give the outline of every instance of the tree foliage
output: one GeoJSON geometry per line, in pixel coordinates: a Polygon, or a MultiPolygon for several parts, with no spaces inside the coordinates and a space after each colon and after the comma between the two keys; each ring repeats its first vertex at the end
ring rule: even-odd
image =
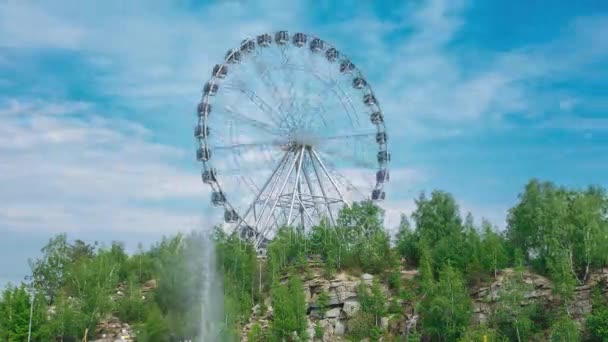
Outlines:
{"type": "MultiPolygon", "coordinates": [[[[306,232],[294,227],[282,227],[268,247],[267,259],[258,259],[252,245],[216,229],[213,233],[218,273],[223,286],[223,314],[221,326],[225,342],[239,339],[243,326],[249,322],[254,304],[264,311],[269,296],[274,309],[270,330],[252,329],[250,338],[266,340],[303,340],[306,336],[306,305],[301,283],[319,266],[327,279],[346,270],[351,275],[369,273],[374,274],[374,285],[359,288],[361,310],[349,322],[347,332],[352,339],[378,339],[383,333],[381,321],[389,315],[403,315],[403,308],[397,298],[418,304],[419,328],[409,331],[410,335],[441,341],[476,340],[485,335],[489,341],[522,341],[547,338],[557,341],[574,341],[585,337],[594,342],[608,339],[608,307],[601,295],[596,295],[584,328],[575,325],[569,311],[576,286],[586,283],[593,270],[608,266],[608,197],[604,189],[594,186],[583,189],[571,189],[532,179],[524,188],[515,206],[509,210],[506,229],[501,231],[483,218],[479,226],[471,213],[462,218],[459,205],[451,194],[441,191],[421,194],[415,201],[416,206],[410,217],[403,215],[397,232],[393,237],[383,228],[383,211],[370,201],[355,203],[340,212],[333,227],[326,219],[306,232]],[[469,324],[473,309],[467,288],[505,278],[486,326],[477,327],[469,324]],[[525,297],[532,289],[524,280],[525,269],[532,269],[551,278],[554,293],[563,305],[548,308],[525,297]],[[413,281],[402,276],[405,268],[418,268],[418,275],[413,281]],[[386,289],[392,293],[393,301],[387,302],[386,289]],[[512,274],[504,268],[516,268],[512,274]]],[[[33,298],[32,333],[34,341],[81,340],[87,328],[91,339],[98,321],[114,315],[139,330],[138,340],[154,341],[196,337],[202,316],[200,294],[204,259],[200,252],[208,248],[200,232],[163,238],[157,244],[129,255],[122,244],[115,242],[108,245],[90,244],[80,240],[69,241],[64,233],[53,237],[43,249],[40,257],[30,262],[32,271],[22,285],[5,287],[0,300],[0,341],[22,341],[26,338],[30,304],[33,298]],[[150,282],[157,285],[153,291],[144,292],[143,287],[150,282]]],[[[321,292],[317,304],[323,312],[329,305],[328,293],[321,292]]]]}
{"type": "Polygon", "coordinates": [[[296,341],[304,341],[307,339],[306,332],[307,323],[306,316],[306,304],[301,279],[295,275],[290,277],[288,283],[284,285],[276,283],[271,290],[271,297],[274,310],[274,317],[271,325],[272,341],[294,340],[294,336],[296,341]]]}
{"type": "Polygon", "coordinates": [[[453,341],[459,338],[465,331],[468,325],[471,315],[471,310],[472,304],[463,280],[462,276],[458,270],[448,264],[440,272],[438,281],[421,303],[419,308],[422,316],[422,328],[423,332],[437,340],[446,341],[453,341]]]}

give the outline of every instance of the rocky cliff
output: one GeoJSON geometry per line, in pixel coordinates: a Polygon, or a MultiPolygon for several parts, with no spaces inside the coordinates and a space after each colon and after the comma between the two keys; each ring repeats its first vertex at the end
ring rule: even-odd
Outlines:
{"type": "MultiPolygon", "coordinates": [[[[311,341],[341,341],[348,332],[349,323],[360,309],[360,303],[357,290],[360,283],[370,287],[375,277],[367,273],[359,276],[341,273],[328,280],[324,278],[320,269],[313,267],[303,286],[308,306],[308,335],[311,341]],[[321,292],[326,292],[329,298],[327,308],[321,312],[318,306],[318,297],[321,292]],[[315,338],[315,332],[322,328],[322,337],[315,338]]],[[[473,323],[478,324],[486,322],[495,309],[506,282],[514,273],[514,269],[504,269],[491,282],[472,288],[470,294],[473,301],[473,323]]],[[[399,298],[382,284],[382,290],[389,302],[398,303],[401,313],[388,315],[381,318],[382,326],[394,336],[406,336],[418,323],[415,300],[406,301],[399,298]]],[[[608,297],[608,268],[592,273],[586,284],[576,287],[572,300],[567,308],[575,319],[582,323],[592,308],[592,288],[597,284],[603,284],[603,294],[608,297]]],[[[560,301],[553,293],[553,286],[550,280],[542,276],[527,271],[522,274],[523,283],[527,285],[523,293],[522,307],[535,301],[541,305],[550,306],[559,305],[560,301]]],[[[261,316],[259,312],[259,307],[255,307],[250,321],[243,330],[242,341],[247,341],[247,335],[254,324],[259,324],[263,330],[267,330],[272,319],[272,306],[269,299],[266,303],[268,310],[261,316]]],[[[417,270],[401,270],[403,283],[414,283],[417,275],[417,270]]]]}

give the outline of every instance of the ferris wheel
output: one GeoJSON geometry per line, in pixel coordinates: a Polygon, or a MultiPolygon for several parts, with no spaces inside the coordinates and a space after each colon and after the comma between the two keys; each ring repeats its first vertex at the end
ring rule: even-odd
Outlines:
{"type": "Polygon", "coordinates": [[[236,48],[228,51],[223,62],[214,66],[209,81],[204,85],[202,99],[198,106],[198,120],[194,134],[198,141],[197,158],[202,164],[202,181],[212,188],[211,197],[212,205],[224,208],[224,219],[234,234],[252,241],[256,248],[263,248],[281,226],[296,226],[305,230],[325,220],[334,225],[341,209],[355,201],[365,200],[382,201],[385,197],[384,185],[388,182],[390,156],[385,122],[378,101],[366,79],[348,57],[323,40],[308,34],[279,31],[272,34],[267,33],[246,39],[236,48]]]}

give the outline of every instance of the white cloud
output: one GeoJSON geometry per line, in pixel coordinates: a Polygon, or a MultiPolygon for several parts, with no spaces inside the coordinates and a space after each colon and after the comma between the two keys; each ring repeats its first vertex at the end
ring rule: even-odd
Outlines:
{"type": "Polygon", "coordinates": [[[63,21],[51,15],[42,8],[25,2],[15,2],[9,1],[0,3],[0,33],[0,46],[10,48],[28,48],[35,47],[66,48],[70,49],[79,46],[83,38],[84,33],[82,29],[72,25],[67,21],[63,21]]]}
{"type": "Polygon", "coordinates": [[[13,230],[76,230],[80,229],[128,231],[190,229],[192,220],[200,213],[190,211],[162,209],[156,211],[141,203],[163,203],[182,200],[207,203],[207,189],[203,187],[194,166],[190,170],[177,166],[183,160],[184,151],[147,141],[149,132],[138,124],[119,120],[115,121],[95,113],[95,107],[91,104],[75,103],[24,103],[14,99],[0,108],[2,122],[0,126],[0,201],[3,205],[0,215],[0,227],[13,230]]]}
{"type": "MultiPolygon", "coordinates": [[[[168,2],[156,2],[154,7],[147,2],[106,2],[104,6],[67,2],[53,4],[6,2],[0,5],[0,46],[9,49],[65,49],[78,52],[95,72],[89,81],[91,89],[120,102],[137,113],[165,113],[164,119],[195,120],[180,109],[194,107],[213,64],[222,59],[226,50],[252,34],[285,28],[317,33],[351,56],[369,77],[385,112],[391,137],[408,141],[469,134],[477,128],[501,123],[502,116],[515,112],[541,113],[547,108],[536,90],[528,85],[554,77],[568,78],[606,55],[608,45],[605,34],[608,24],[605,18],[581,19],[576,21],[566,35],[545,44],[499,52],[468,48],[456,50],[448,48],[464,25],[465,1],[432,0],[403,6],[397,20],[385,21],[366,11],[325,26],[314,26],[299,10],[310,5],[304,2],[276,1],[255,5],[245,2],[225,1],[195,9],[175,8],[168,2]]],[[[0,111],[0,184],[2,188],[3,216],[14,229],[33,229],[32,219],[24,208],[40,211],[49,203],[67,203],[46,212],[39,224],[74,227],[88,223],[88,216],[100,218],[104,213],[132,211],[132,215],[121,214],[104,223],[110,229],[129,229],[129,222],[160,228],[164,225],[186,225],[195,214],[165,210],[163,220],[135,202],[174,200],[209,201],[196,171],[177,166],[183,158],[190,160],[191,152],[150,142],[155,134],[138,123],[107,118],[93,103],[32,101],[28,100],[7,102],[0,111]]],[[[410,170],[401,178],[393,171],[390,191],[408,192],[402,184],[423,182],[418,171],[410,170]]],[[[387,203],[388,212],[412,207],[409,201],[387,203]]]]}

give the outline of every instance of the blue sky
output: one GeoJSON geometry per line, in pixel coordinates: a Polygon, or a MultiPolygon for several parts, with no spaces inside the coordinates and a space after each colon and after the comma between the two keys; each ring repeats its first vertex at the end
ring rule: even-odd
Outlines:
{"type": "Polygon", "coordinates": [[[369,79],[385,113],[392,144],[394,178],[385,204],[388,224],[394,226],[399,213],[412,211],[412,200],[421,190],[443,189],[455,194],[464,211],[472,211],[476,218],[486,217],[502,228],[506,212],[527,180],[535,176],[569,186],[607,185],[608,179],[608,6],[605,1],[475,1],[445,0],[415,1],[216,1],[106,1],[95,4],[64,0],[52,2],[28,1],[0,1],[0,284],[21,280],[28,270],[27,257],[35,257],[49,236],[66,230],[71,238],[103,241],[122,240],[133,250],[139,242],[150,243],[164,234],[197,228],[221,218],[208,209],[208,190],[200,183],[191,130],[201,89],[213,65],[245,37],[282,29],[312,33],[330,41],[349,55],[369,79]]]}

